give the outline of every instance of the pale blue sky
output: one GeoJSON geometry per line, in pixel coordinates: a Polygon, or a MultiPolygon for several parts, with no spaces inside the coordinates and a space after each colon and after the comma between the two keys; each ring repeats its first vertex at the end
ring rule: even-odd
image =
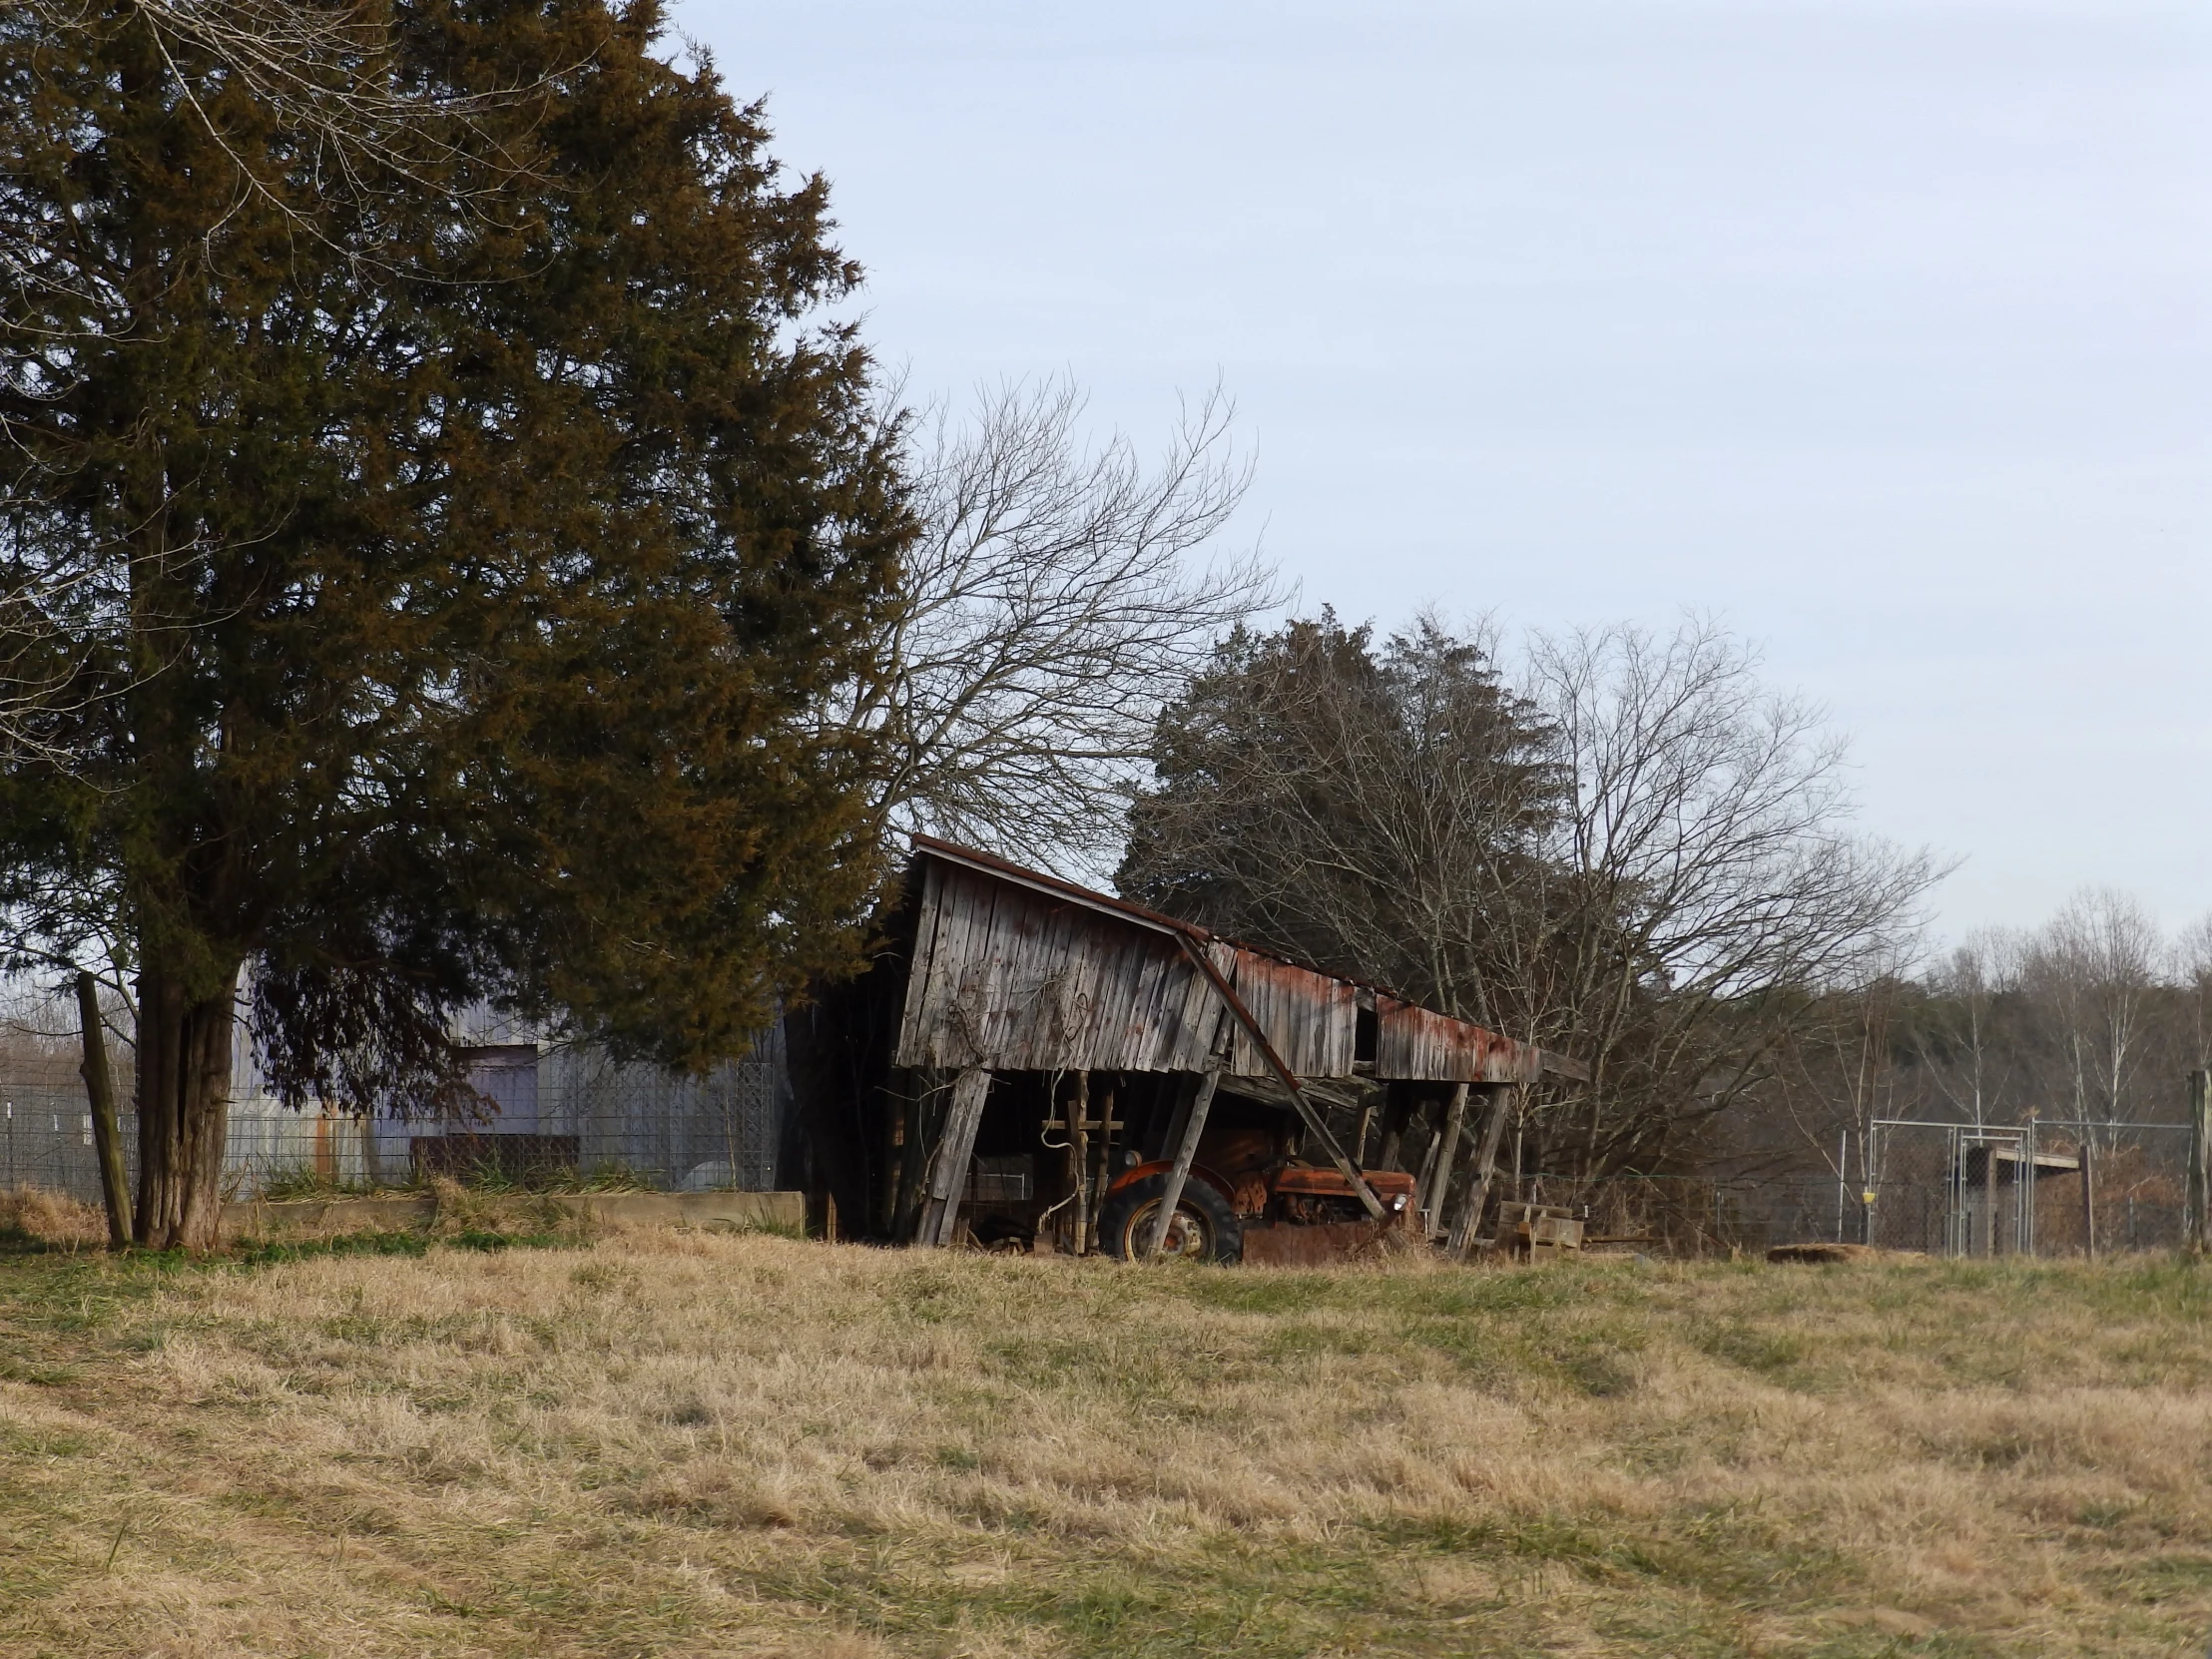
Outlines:
{"type": "Polygon", "coordinates": [[[675,24],[714,49],[735,95],[768,95],[781,157],[831,178],[844,247],[868,267],[867,335],[925,393],[1059,370],[1090,386],[1097,419],[1148,443],[1165,434],[1178,394],[1226,380],[1260,464],[1245,523],[1315,603],[1392,624],[1422,604],[1547,627],[1711,609],[1763,644],[1772,679],[1822,699],[1853,737],[1869,827],[1967,858],[1940,894],[1942,928],[2035,920],[2084,882],[2130,888],[2173,924],[2212,907],[2212,11],[2202,3],[1520,0],[1514,4],[1126,3],[1110,6],[682,0],[675,24]]]}

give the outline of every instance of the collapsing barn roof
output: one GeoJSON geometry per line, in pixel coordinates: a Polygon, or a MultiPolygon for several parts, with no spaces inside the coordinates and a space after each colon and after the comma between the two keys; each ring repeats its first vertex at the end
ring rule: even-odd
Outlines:
{"type": "Polygon", "coordinates": [[[1532,1083],[1544,1072],[1586,1078],[1581,1065],[1375,989],[1216,937],[1204,929],[954,843],[916,835],[918,887],[915,929],[893,1064],[915,1067],[1153,1072],[1225,1071],[1233,1077],[1281,1077],[1283,1081],[1352,1078],[1496,1084],[1532,1083]]]}

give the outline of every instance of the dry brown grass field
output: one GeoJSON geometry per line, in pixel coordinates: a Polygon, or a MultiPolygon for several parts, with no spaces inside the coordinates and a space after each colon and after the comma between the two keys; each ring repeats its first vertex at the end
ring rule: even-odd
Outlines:
{"type": "Polygon", "coordinates": [[[841,1659],[915,1655],[2203,1655],[2212,1611],[2212,1273],[2150,1259],[2087,1265],[1393,1267],[1326,1273],[1191,1269],[869,1251],[773,1238],[649,1234],[491,1250],[482,1236],[379,1254],[198,1263],[71,1254],[69,1213],[35,1205],[0,1228],[0,1651],[10,1655],[772,1655],[841,1659]]]}

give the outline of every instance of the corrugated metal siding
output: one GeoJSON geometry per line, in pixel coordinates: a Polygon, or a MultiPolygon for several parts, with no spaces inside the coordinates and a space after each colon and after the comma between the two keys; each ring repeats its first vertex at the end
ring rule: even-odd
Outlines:
{"type": "Polygon", "coordinates": [[[1384,1079],[1495,1083],[1534,1082],[1542,1064],[1541,1051],[1469,1024],[1379,993],[1376,999],[1378,1019],[1377,1077],[1384,1079]]]}

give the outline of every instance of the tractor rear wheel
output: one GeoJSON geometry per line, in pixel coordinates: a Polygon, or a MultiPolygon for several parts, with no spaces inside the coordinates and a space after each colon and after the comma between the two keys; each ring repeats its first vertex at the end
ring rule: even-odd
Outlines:
{"type": "MultiPolygon", "coordinates": [[[[1207,1181],[1195,1177],[1187,1179],[1162,1243],[1162,1257],[1227,1264],[1242,1260],[1243,1227],[1225,1197],[1207,1181]]],[[[1098,1237],[1101,1253],[1126,1261],[1135,1260],[1143,1253],[1166,1191],[1167,1175],[1157,1172],[1110,1193],[1101,1208],[1098,1237]]]]}

